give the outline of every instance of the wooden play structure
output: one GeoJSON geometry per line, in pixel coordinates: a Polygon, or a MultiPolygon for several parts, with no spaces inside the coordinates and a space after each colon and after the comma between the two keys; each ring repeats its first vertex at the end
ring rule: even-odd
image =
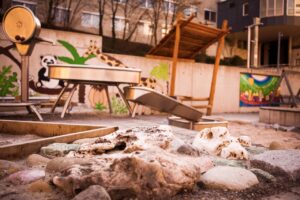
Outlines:
{"type": "Polygon", "coordinates": [[[172,70],[170,88],[170,96],[175,96],[177,63],[179,61],[194,62],[195,56],[200,52],[205,51],[208,47],[217,42],[218,42],[214,67],[213,71],[211,84],[209,97],[203,98],[196,98],[189,96],[178,96],[179,100],[184,101],[195,101],[197,102],[206,101],[209,103],[206,105],[195,105],[192,107],[199,109],[203,108],[207,110],[207,115],[211,115],[213,106],[214,97],[216,86],[217,77],[222,50],[224,46],[224,40],[225,36],[229,33],[229,29],[227,27],[227,21],[225,20],[222,25],[222,29],[215,28],[202,24],[192,22],[192,19],[196,16],[192,16],[186,20],[182,19],[182,14],[178,14],[176,23],[167,35],[154,47],[148,52],[147,57],[154,58],[164,59],[168,59],[172,58],[172,70]]]}

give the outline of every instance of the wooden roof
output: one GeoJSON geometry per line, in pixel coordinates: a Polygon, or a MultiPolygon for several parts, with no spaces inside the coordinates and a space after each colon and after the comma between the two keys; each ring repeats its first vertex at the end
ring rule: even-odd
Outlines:
{"type": "MultiPolygon", "coordinates": [[[[193,59],[197,53],[206,49],[210,46],[216,42],[223,36],[227,34],[230,30],[223,30],[207,26],[207,25],[192,22],[193,16],[186,20],[182,19],[178,20],[177,25],[181,26],[180,27],[180,34],[179,47],[178,58],[185,59],[193,59]]],[[[174,25],[170,31],[159,43],[159,44],[152,48],[147,54],[151,56],[168,57],[173,57],[174,46],[176,38],[176,25],[174,25]]]]}

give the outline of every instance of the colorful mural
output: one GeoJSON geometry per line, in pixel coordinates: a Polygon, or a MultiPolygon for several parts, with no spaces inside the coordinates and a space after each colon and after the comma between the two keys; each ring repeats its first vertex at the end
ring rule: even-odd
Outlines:
{"type": "Polygon", "coordinates": [[[271,100],[273,97],[273,101],[272,105],[275,105],[279,103],[279,91],[274,91],[276,88],[277,84],[279,80],[279,77],[275,76],[270,76],[258,75],[247,73],[241,73],[240,78],[240,106],[244,106],[248,107],[255,106],[264,106],[271,105],[271,100]]]}

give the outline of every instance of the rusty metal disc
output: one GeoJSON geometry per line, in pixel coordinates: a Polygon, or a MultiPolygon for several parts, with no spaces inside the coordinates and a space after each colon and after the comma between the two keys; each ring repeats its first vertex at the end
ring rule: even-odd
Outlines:
{"type": "Polygon", "coordinates": [[[39,33],[40,29],[40,21],[35,17],[33,13],[30,9],[23,6],[15,6],[8,9],[3,18],[3,29],[7,36],[12,42],[19,43],[26,43],[36,35],[39,33]]]}

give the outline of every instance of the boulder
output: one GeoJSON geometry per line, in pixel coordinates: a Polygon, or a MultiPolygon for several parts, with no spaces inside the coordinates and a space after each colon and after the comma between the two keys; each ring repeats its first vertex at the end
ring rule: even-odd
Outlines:
{"type": "Polygon", "coordinates": [[[111,200],[110,196],[109,195],[106,190],[102,187],[98,185],[92,185],[85,190],[81,192],[72,199],[73,200],[111,200]]]}
{"type": "Polygon", "coordinates": [[[204,186],[208,188],[232,190],[237,190],[237,191],[246,189],[255,185],[259,183],[259,182],[255,174],[248,170],[242,168],[225,166],[218,166],[209,170],[201,176],[200,181],[204,186]]]}
{"type": "Polygon", "coordinates": [[[55,185],[63,190],[68,194],[76,194],[76,191],[82,191],[92,185],[100,185],[104,187],[113,199],[168,199],[179,192],[186,189],[192,189],[202,173],[213,167],[213,164],[210,158],[201,156],[192,148],[183,141],[175,137],[169,127],[141,127],[118,132],[99,138],[95,143],[87,144],[77,152],[68,155],[68,157],[73,157],[78,159],[89,158],[88,163],[76,164],[62,171],[60,176],[56,176],[52,180],[55,185]]]}
{"type": "Polygon", "coordinates": [[[9,161],[5,160],[0,160],[0,179],[1,179],[7,176],[16,172],[24,169],[24,167],[14,162],[9,161]]]}
{"type": "Polygon", "coordinates": [[[81,158],[75,158],[57,157],[59,158],[55,158],[48,162],[48,163],[46,167],[46,172],[49,173],[53,173],[60,172],[66,169],[71,167],[72,165],[77,164],[83,164],[88,163],[89,159],[81,158]]]}
{"type": "Polygon", "coordinates": [[[30,167],[37,167],[42,166],[40,167],[45,167],[50,160],[51,159],[49,159],[38,154],[32,154],[28,156],[26,160],[26,165],[30,167]]]}
{"type": "Polygon", "coordinates": [[[71,151],[76,151],[78,150],[80,146],[79,144],[75,144],[59,143],[54,143],[47,146],[41,148],[41,154],[51,158],[57,157],[61,157],[67,154],[71,151]]]}
{"type": "Polygon", "coordinates": [[[272,151],[267,151],[261,154],[256,155],[252,157],[250,161],[252,167],[263,169],[265,171],[269,172],[274,175],[285,176],[286,176],[292,180],[300,180],[300,150],[270,150],[272,151]]]}
{"type": "Polygon", "coordinates": [[[73,144],[82,144],[89,143],[93,143],[99,138],[97,137],[93,138],[85,138],[74,141],[73,144]]]}
{"type": "Polygon", "coordinates": [[[31,183],[27,186],[27,190],[30,192],[42,192],[49,193],[53,191],[51,187],[48,182],[47,182],[43,180],[38,180],[36,181],[31,183]]]}
{"type": "Polygon", "coordinates": [[[43,178],[45,177],[45,172],[44,170],[36,169],[28,169],[30,170],[25,170],[19,171],[15,173],[8,176],[5,180],[13,184],[18,185],[23,184],[27,184],[43,178]]]}

